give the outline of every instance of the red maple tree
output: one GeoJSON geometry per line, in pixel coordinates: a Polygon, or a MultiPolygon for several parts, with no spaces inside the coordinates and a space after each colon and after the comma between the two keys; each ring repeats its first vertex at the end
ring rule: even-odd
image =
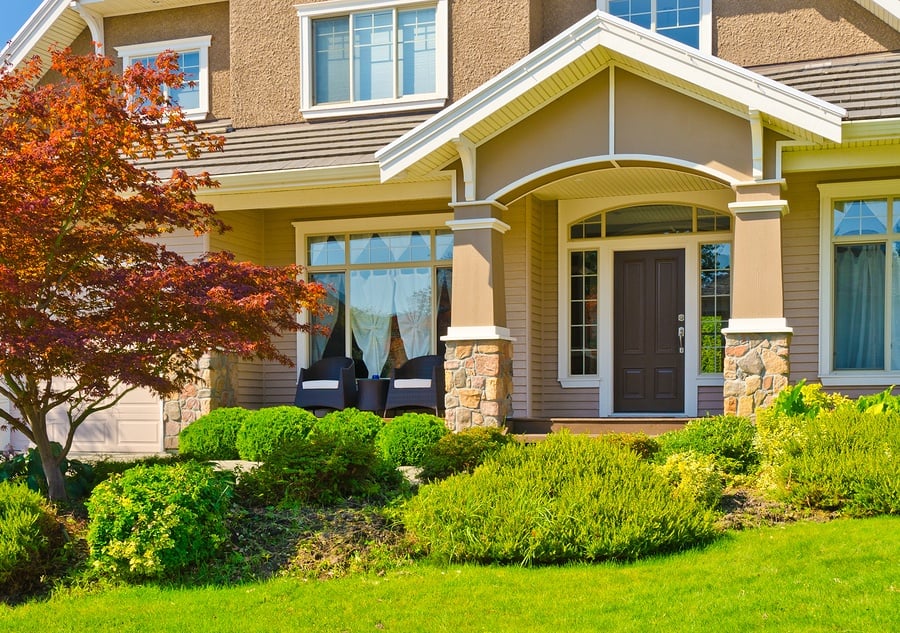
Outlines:
{"type": "Polygon", "coordinates": [[[302,328],[295,317],[301,309],[320,311],[324,292],[320,285],[300,282],[298,266],[276,268],[235,261],[229,253],[214,253],[191,262],[161,244],[161,238],[177,229],[189,229],[197,235],[227,230],[211,206],[196,200],[197,189],[216,185],[207,175],[189,175],[178,169],[165,178],[138,166],[139,162],[220,150],[224,139],[201,131],[167,100],[165,86],[176,87],[183,81],[174,53],[161,55],[154,68],[135,66],[117,75],[110,59],[98,55],[76,56],[67,50],[51,52],[52,81],[38,82],[46,74],[38,57],[15,69],[0,69],[0,394],[10,400],[12,412],[0,410],[0,418],[34,442],[43,462],[51,499],[65,499],[67,492],[58,466],[71,448],[75,431],[92,414],[113,406],[131,389],[145,386],[161,396],[177,391],[194,378],[197,358],[212,351],[291,363],[272,343],[272,336],[302,328]],[[54,452],[48,432],[48,414],[60,407],[69,422],[61,453],[54,452]]]}

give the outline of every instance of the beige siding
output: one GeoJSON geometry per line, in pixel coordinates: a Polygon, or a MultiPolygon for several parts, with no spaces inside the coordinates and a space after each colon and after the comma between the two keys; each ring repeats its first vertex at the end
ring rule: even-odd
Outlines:
{"type": "Polygon", "coordinates": [[[719,415],[723,413],[724,406],[723,389],[721,386],[700,386],[698,389],[698,416],[711,415],[719,415]]]}
{"type": "Polygon", "coordinates": [[[166,246],[167,248],[188,260],[194,260],[209,251],[209,236],[205,235],[199,237],[189,230],[183,229],[178,229],[172,233],[162,236],[158,241],[166,246]]]}
{"type": "Polygon", "coordinates": [[[531,292],[526,275],[526,266],[529,246],[527,225],[528,221],[529,206],[523,198],[509,207],[508,211],[504,213],[504,221],[512,227],[504,236],[503,247],[506,293],[507,324],[514,339],[513,348],[513,416],[527,415],[528,407],[528,395],[530,389],[528,371],[528,351],[530,339],[529,319],[526,311],[527,297],[531,292]]]}

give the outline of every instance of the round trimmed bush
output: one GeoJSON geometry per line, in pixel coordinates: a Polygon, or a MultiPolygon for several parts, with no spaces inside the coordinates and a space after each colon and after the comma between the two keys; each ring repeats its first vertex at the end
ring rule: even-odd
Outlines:
{"type": "Polygon", "coordinates": [[[692,451],[670,454],[664,463],[658,467],[663,476],[674,486],[676,494],[683,495],[698,502],[707,507],[714,508],[718,506],[722,496],[724,483],[723,478],[717,467],[715,455],[703,454],[692,451]]]}
{"type": "Polygon", "coordinates": [[[316,422],[315,427],[317,431],[322,431],[344,435],[350,434],[368,442],[373,442],[378,433],[384,426],[384,420],[375,413],[352,408],[342,410],[332,411],[316,422]]]}
{"type": "Polygon", "coordinates": [[[687,423],[683,429],[666,433],[657,437],[659,449],[655,456],[657,463],[663,463],[673,454],[691,451],[700,454],[713,455],[720,470],[729,474],[743,474],[755,472],[759,468],[760,458],[756,442],[757,438],[757,428],[749,418],[727,415],[720,415],[695,419],[687,423]]]}
{"type": "Polygon", "coordinates": [[[371,442],[355,434],[317,429],[304,438],[296,438],[286,442],[258,467],[240,477],[237,494],[253,503],[264,506],[303,503],[330,505],[351,497],[373,498],[400,487],[403,475],[382,460],[371,442]]]}
{"type": "Polygon", "coordinates": [[[182,430],[179,435],[179,453],[200,460],[233,460],[239,458],[236,442],[238,434],[246,419],[251,411],[238,407],[216,409],[198,419],[182,430]]]}
{"type": "Polygon", "coordinates": [[[442,479],[461,472],[471,472],[489,456],[508,443],[516,441],[514,437],[505,434],[502,429],[495,427],[473,427],[457,433],[451,433],[441,438],[427,449],[421,461],[422,470],[418,477],[424,481],[432,481],[442,479]]]}
{"type": "Polygon", "coordinates": [[[253,461],[263,461],[283,444],[290,441],[306,437],[317,423],[315,414],[303,409],[291,405],[265,408],[250,412],[238,433],[236,443],[238,453],[241,459],[253,461]]]}
{"type": "Polygon", "coordinates": [[[633,559],[654,553],[686,548],[713,539],[718,533],[714,526],[715,514],[692,499],[674,494],[671,486],[654,467],[626,449],[582,435],[550,434],[546,440],[534,445],[508,444],[469,474],[461,474],[424,487],[404,506],[404,521],[407,531],[423,550],[437,559],[528,564],[611,559],[633,559]]]}
{"type": "Polygon", "coordinates": [[[449,433],[443,419],[430,414],[418,413],[405,413],[389,421],[379,432],[375,441],[384,459],[395,466],[420,466],[427,449],[449,433]]]}
{"type": "Polygon", "coordinates": [[[90,522],[87,539],[95,568],[115,576],[157,578],[209,560],[229,537],[224,520],[231,498],[231,486],[209,466],[192,461],[175,465],[136,466],[119,475],[114,475],[96,487],[87,503],[90,522]]]}
{"type": "Polygon", "coordinates": [[[54,511],[40,494],[23,485],[4,482],[0,484],[0,595],[10,596],[29,589],[39,582],[53,556],[53,549],[59,546],[62,533],[54,511]]]}

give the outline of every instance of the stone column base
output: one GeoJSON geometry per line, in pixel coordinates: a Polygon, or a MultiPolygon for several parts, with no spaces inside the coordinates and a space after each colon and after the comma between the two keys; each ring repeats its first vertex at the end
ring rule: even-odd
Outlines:
{"type": "Polygon", "coordinates": [[[512,414],[512,342],[507,340],[461,340],[451,341],[446,341],[445,370],[446,395],[445,400],[447,426],[457,432],[475,426],[504,426],[507,418],[512,414]]]}
{"type": "Polygon", "coordinates": [[[742,416],[753,417],[757,408],[770,406],[780,390],[788,385],[790,373],[789,353],[791,334],[782,332],[776,333],[748,333],[730,332],[725,334],[724,383],[724,413],[742,416]]]}
{"type": "Polygon", "coordinates": [[[207,354],[198,361],[196,367],[197,379],[184,387],[180,393],[172,394],[165,399],[163,408],[164,446],[165,450],[178,450],[178,433],[192,422],[216,408],[234,406],[236,398],[237,365],[234,359],[221,354],[207,354]]]}

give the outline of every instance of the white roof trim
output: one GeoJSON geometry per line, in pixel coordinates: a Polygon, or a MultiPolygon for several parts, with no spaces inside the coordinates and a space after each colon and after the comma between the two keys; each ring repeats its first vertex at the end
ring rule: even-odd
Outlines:
{"type": "Polygon", "coordinates": [[[881,19],[896,30],[900,30],[900,0],[855,0],[858,4],[881,19]]]}
{"type": "Polygon", "coordinates": [[[35,11],[13,37],[0,53],[0,60],[8,60],[12,68],[16,67],[25,59],[51,26],[69,6],[71,0],[44,0],[35,11]]]}
{"type": "Polygon", "coordinates": [[[377,152],[375,156],[380,163],[383,182],[396,176],[452,139],[461,136],[480,121],[594,49],[600,47],[663,71],[706,90],[715,92],[746,106],[748,120],[753,109],[809,132],[814,136],[836,142],[841,140],[841,119],[847,114],[844,109],[745,69],[629,23],[603,12],[595,11],[482,86],[377,152]]]}

